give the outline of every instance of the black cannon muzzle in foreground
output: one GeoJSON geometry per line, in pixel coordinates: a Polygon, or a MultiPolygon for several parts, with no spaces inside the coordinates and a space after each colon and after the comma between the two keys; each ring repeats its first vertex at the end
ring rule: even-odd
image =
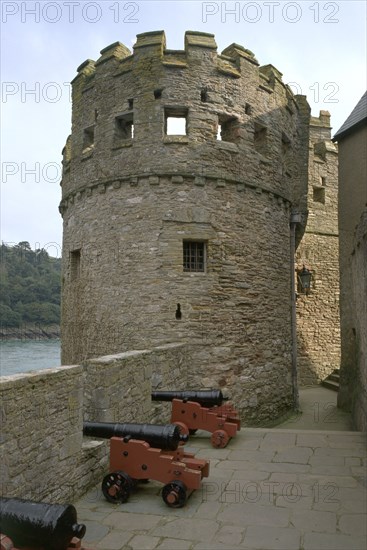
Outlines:
{"type": "Polygon", "coordinates": [[[94,422],[83,422],[83,434],[87,436],[103,438],[119,437],[122,438],[130,437],[132,439],[146,441],[152,447],[164,450],[176,450],[179,444],[187,441],[188,435],[181,435],[179,427],[173,424],[161,425],[140,424],[132,423],[116,423],[94,422]]]}
{"type": "Polygon", "coordinates": [[[35,547],[44,548],[44,550],[66,550],[73,537],[82,538],[85,534],[86,529],[85,525],[77,523],[77,515],[75,507],[71,505],[64,505],[41,503],[27,500],[11,498],[0,498],[0,532],[10,538],[16,547],[35,547]]]}
{"type": "Polygon", "coordinates": [[[173,399],[177,399],[199,403],[201,406],[209,408],[220,405],[229,398],[224,397],[221,390],[186,390],[184,391],[156,391],[152,392],[151,396],[153,401],[172,401],[173,399]]]}

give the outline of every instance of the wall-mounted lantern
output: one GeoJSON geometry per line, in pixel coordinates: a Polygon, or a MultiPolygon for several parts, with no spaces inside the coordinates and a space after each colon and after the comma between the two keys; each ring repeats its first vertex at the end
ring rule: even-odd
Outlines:
{"type": "Polygon", "coordinates": [[[301,270],[297,270],[298,290],[298,292],[304,294],[308,295],[310,293],[311,287],[312,274],[310,270],[308,270],[303,264],[303,268],[301,270]]]}

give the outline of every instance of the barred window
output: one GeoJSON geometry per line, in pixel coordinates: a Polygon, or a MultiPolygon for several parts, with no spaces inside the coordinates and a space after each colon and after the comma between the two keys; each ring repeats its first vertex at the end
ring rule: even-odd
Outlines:
{"type": "Polygon", "coordinates": [[[183,268],[184,272],[205,272],[205,242],[201,241],[189,241],[183,240],[183,268]]]}

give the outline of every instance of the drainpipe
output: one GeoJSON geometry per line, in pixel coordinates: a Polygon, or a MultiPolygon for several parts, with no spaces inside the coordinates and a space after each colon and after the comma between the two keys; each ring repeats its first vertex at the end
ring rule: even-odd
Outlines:
{"type": "Polygon", "coordinates": [[[295,276],[295,258],[296,228],[297,224],[301,223],[301,213],[294,211],[291,212],[290,227],[290,268],[291,290],[291,329],[292,351],[292,358],[291,362],[292,368],[292,377],[293,399],[294,410],[299,412],[299,396],[297,374],[297,335],[296,312],[296,299],[295,276]]]}

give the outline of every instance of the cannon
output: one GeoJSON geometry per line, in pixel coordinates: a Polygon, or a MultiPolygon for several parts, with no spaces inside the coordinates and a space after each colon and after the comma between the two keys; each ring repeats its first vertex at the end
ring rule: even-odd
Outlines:
{"type": "Polygon", "coordinates": [[[240,427],[240,420],[238,412],[234,409],[232,403],[224,403],[228,398],[224,397],[221,390],[185,390],[183,391],[155,391],[151,393],[153,401],[172,401],[171,417],[170,422],[180,427],[181,434],[192,435],[199,429],[205,430],[211,433],[211,443],[214,448],[225,448],[231,438],[235,436],[240,427]]]}
{"type": "Polygon", "coordinates": [[[152,391],[151,396],[153,401],[164,401],[169,402],[176,398],[185,401],[192,401],[198,403],[204,407],[210,407],[222,405],[223,401],[227,401],[229,397],[224,397],[221,390],[185,390],[181,391],[152,391]]]}
{"type": "Polygon", "coordinates": [[[9,550],[21,547],[44,550],[67,550],[80,547],[80,540],[84,537],[86,530],[85,525],[77,523],[77,515],[75,507],[71,505],[50,504],[21,499],[1,497],[0,502],[0,519],[1,549],[9,550]]]}
{"type": "Polygon", "coordinates": [[[150,479],[164,483],[162,494],[163,501],[170,507],[177,508],[184,506],[189,495],[195,490],[199,488],[202,478],[209,476],[209,462],[204,459],[196,459],[193,453],[185,452],[180,444],[185,442],[188,438],[186,434],[181,434],[179,427],[175,425],[124,424],[83,422],[83,434],[88,436],[110,439],[110,451],[109,472],[102,480],[102,493],[110,503],[123,503],[127,501],[131,493],[136,487],[139,482],[146,482],[150,479]],[[156,443],[160,443],[160,447],[155,447],[156,443]]]}
{"type": "Polygon", "coordinates": [[[179,443],[188,441],[188,436],[181,433],[174,424],[160,425],[129,423],[119,423],[91,422],[85,421],[83,424],[83,434],[87,436],[92,436],[101,438],[122,437],[128,436],[134,439],[145,441],[152,447],[159,448],[166,450],[177,450],[179,443]]]}

